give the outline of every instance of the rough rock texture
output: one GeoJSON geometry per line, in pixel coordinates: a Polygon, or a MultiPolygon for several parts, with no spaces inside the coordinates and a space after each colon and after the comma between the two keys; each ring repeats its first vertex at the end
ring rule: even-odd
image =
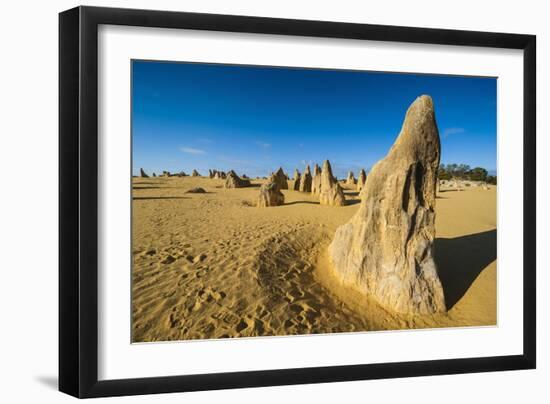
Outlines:
{"type": "Polygon", "coordinates": [[[361,191],[363,189],[367,178],[366,173],[364,169],[361,169],[359,176],[357,180],[357,191],[361,191]]]}
{"type": "Polygon", "coordinates": [[[273,175],[274,175],[274,180],[277,184],[280,190],[287,189],[288,189],[288,184],[287,177],[282,168],[281,166],[273,175]]]}
{"type": "Polygon", "coordinates": [[[337,181],[335,177],[333,176],[331,166],[329,161],[325,159],[323,166],[321,174],[321,184],[319,198],[321,205],[338,206],[345,206],[345,199],[343,191],[340,185],[337,181]]]}
{"type": "Polygon", "coordinates": [[[293,179],[294,181],[293,188],[295,191],[299,191],[300,186],[300,182],[301,176],[298,170],[296,168],[294,174],[293,179]]]}
{"type": "Polygon", "coordinates": [[[320,193],[321,183],[321,170],[317,164],[315,164],[313,177],[312,180],[311,192],[315,195],[320,193]]]}
{"type": "Polygon", "coordinates": [[[140,177],[145,178],[149,178],[149,177],[145,172],[142,167],[141,169],[140,167],[140,177]]]}
{"type": "Polygon", "coordinates": [[[346,185],[354,185],[356,184],[356,180],[352,171],[349,171],[348,174],[346,181],[346,185]]]}
{"type": "Polygon", "coordinates": [[[192,171],[192,176],[195,177],[200,176],[199,172],[195,169],[192,171]]]}
{"type": "Polygon", "coordinates": [[[433,244],[435,236],[435,193],[440,153],[440,141],[435,119],[432,99],[428,96],[421,96],[409,107],[399,136],[386,157],[374,166],[367,179],[360,208],[348,223],[338,228],[328,251],[336,274],[344,284],[350,285],[375,299],[382,305],[399,313],[428,314],[446,310],[443,290],[434,260],[433,244]]]}
{"type": "MultiPolygon", "coordinates": [[[[269,181],[271,182],[266,183],[261,186],[258,198],[257,205],[259,207],[266,207],[279,206],[284,204],[284,196],[282,192],[281,192],[277,183],[273,181],[269,181]]],[[[270,178],[274,179],[274,175],[270,178]]]]}
{"type": "Polygon", "coordinates": [[[242,179],[232,170],[227,174],[225,184],[225,188],[240,188],[247,187],[251,185],[249,180],[243,179],[242,179]]]}
{"type": "Polygon", "coordinates": [[[299,186],[299,191],[304,192],[311,192],[312,184],[312,178],[309,165],[308,164],[305,170],[300,179],[299,186]]]}

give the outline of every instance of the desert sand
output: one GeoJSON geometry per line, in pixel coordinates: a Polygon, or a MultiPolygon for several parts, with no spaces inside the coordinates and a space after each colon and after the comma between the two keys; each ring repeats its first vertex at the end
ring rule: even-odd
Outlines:
{"type": "Polygon", "coordinates": [[[261,336],[486,325],[496,325],[496,186],[486,189],[468,185],[460,191],[444,185],[437,191],[435,258],[444,292],[447,312],[430,315],[402,315],[391,312],[357,292],[340,284],[332,269],[327,250],[337,228],[350,220],[359,207],[358,187],[340,182],[346,196],[346,205],[342,207],[320,205],[318,196],[294,190],[294,181],[288,180],[289,189],[282,190],[285,205],[266,208],[255,207],[260,187],[266,180],[251,180],[252,187],[225,190],[224,180],[196,177],[177,177],[133,178],[133,203],[132,333],[134,342],[261,336]],[[207,193],[186,193],[197,186],[203,188],[207,193]]]}

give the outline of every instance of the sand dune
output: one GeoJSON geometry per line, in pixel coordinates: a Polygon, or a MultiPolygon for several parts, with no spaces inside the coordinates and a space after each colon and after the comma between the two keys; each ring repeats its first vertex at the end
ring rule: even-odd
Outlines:
{"type": "Polygon", "coordinates": [[[355,185],[343,185],[348,203],[343,207],[322,206],[312,194],[294,191],[293,181],[289,181],[289,190],[283,190],[286,205],[262,209],[254,206],[262,180],[252,180],[252,188],[223,189],[224,180],[201,177],[133,178],[133,225],[132,322],[134,342],[269,335],[285,335],[449,326],[492,325],[496,323],[496,189],[467,188],[461,192],[443,188],[438,194],[436,210],[436,260],[449,312],[430,316],[404,316],[389,312],[355,292],[341,286],[332,274],[326,251],[337,227],[350,219],[360,205],[355,185]],[[190,194],[185,191],[201,186],[207,193],[190,194]]]}

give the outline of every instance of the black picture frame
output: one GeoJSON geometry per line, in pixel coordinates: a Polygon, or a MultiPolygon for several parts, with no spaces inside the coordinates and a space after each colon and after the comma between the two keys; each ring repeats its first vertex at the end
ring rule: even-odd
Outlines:
{"type": "Polygon", "coordinates": [[[403,27],[316,21],[111,8],[77,7],[59,15],[59,240],[59,390],[79,398],[159,393],[359,380],[526,369],[533,369],[536,365],[536,197],[536,36],[528,35],[403,27]],[[98,140],[98,28],[99,24],[168,28],[382,41],[518,49],[523,50],[524,69],[523,86],[523,166],[524,170],[523,207],[523,351],[522,355],[305,368],[112,380],[98,380],[98,140]]]}

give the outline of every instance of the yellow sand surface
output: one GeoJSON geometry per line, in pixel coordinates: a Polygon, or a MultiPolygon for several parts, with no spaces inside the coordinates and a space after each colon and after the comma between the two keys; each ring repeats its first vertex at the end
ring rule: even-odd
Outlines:
{"type": "Polygon", "coordinates": [[[467,187],[462,191],[442,188],[437,195],[435,256],[445,294],[448,313],[429,316],[404,316],[386,310],[360,293],[341,286],[333,275],[326,251],[337,227],[347,222],[356,211],[360,203],[358,193],[350,188],[345,191],[348,204],[343,207],[321,206],[312,194],[284,189],[285,206],[258,208],[254,206],[262,180],[253,180],[251,188],[223,189],[223,181],[200,177],[158,177],[154,178],[133,178],[132,268],[132,333],[134,342],[140,342],[270,335],[284,335],[436,327],[496,325],[496,188],[467,187]],[[203,187],[207,193],[185,193],[193,187],[203,187]]]}

